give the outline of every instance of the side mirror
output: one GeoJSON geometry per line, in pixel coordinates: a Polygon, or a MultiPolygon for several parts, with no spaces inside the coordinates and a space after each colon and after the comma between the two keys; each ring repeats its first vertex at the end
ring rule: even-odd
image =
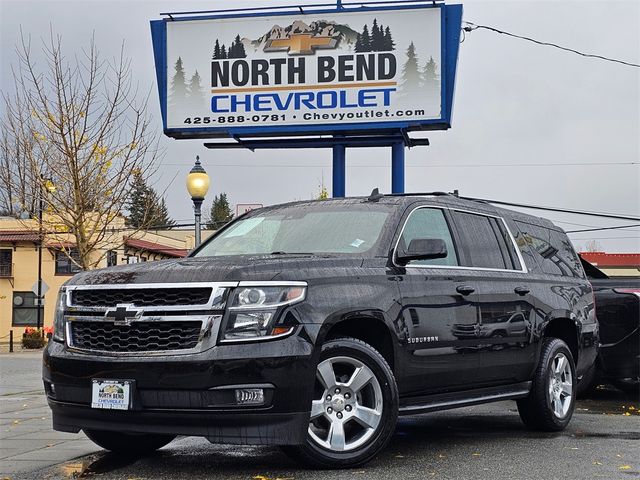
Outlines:
{"type": "Polygon", "coordinates": [[[415,260],[423,260],[441,258],[445,258],[448,254],[446,244],[442,239],[418,238],[412,240],[406,250],[397,252],[396,261],[401,265],[405,265],[409,262],[415,260]]]}

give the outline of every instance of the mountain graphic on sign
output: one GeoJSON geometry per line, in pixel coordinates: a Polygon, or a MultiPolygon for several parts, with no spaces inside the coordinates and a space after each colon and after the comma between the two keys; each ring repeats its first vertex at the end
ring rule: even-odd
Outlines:
{"type": "Polygon", "coordinates": [[[276,40],[289,39],[292,35],[305,34],[322,37],[331,37],[335,39],[339,47],[347,47],[355,45],[359,33],[355,31],[348,26],[325,20],[318,20],[308,24],[299,20],[297,20],[288,26],[282,27],[278,25],[274,25],[269,31],[260,37],[254,40],[244,38],[242,41],[246,49],[250,49],[256,52],[262,52],[271,40],[276,40]]]}

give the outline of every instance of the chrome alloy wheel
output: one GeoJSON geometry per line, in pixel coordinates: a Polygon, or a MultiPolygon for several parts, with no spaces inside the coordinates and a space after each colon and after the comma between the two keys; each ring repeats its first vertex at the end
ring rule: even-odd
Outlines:
{"type": "Polygon", "coordinates": [[[311,440],[319,446],[331,451],[342,452],[355,449],[366,443],[375,434],[382,419],[383,402],[382,391],[378,380],[370,368],[362,362],[354,358],[341,356],[324,360],[317,366],[315,394],[311,410],[310,422],[308,430],[311,440]]]}
{"type": "Polygon", "coordinates": [[[573,383],[571,367],[569,361],[564,353],[557,353],[550,365],[548,392],[549,401],[555,416],[560,419],[564,419],[569,412],[571,406],[573,393],[573,383]]]}

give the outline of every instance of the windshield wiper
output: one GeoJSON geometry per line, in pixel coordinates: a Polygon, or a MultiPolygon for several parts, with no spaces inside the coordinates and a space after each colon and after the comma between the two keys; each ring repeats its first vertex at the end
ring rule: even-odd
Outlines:
{"type": "Polygon", "coordinates": [[[308,252],[293,252],[277,251],[273,251],[275,252],[271,252],[270,255],[315,255],[314,253],[308,252]]]}

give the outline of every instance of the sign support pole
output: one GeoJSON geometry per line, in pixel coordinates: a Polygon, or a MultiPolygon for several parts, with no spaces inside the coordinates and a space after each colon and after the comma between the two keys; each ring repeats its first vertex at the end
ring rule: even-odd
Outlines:
{"type": "Polygon", "coordinates": [[[392,193],[404,193],[405,185],[405,146],[403,142],[397,142],[392,145],[392,193]]]}
{"type": "Polygon", "coordinates": [[[332,182],[332,194],[333,198],[340,198],[345,197],[346,189],[345,187],[346,183],[346,146],[343,144],[336,144],[332,147],[333,155],[332,182]]]}

